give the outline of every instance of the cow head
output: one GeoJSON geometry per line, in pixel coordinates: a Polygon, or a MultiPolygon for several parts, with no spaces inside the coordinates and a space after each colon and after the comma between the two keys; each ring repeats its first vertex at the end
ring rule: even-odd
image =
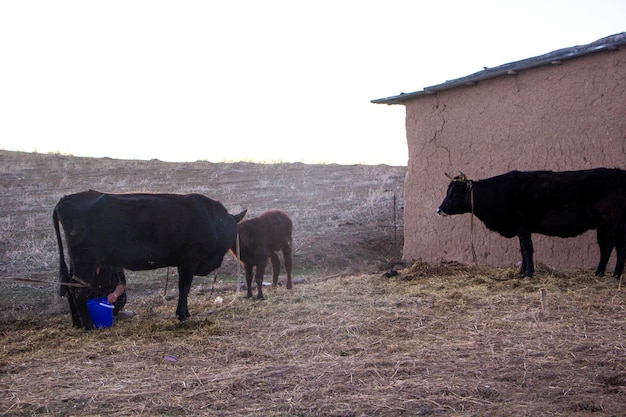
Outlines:
{"type": "Polygon", "coordinates": [[[446,173],[446,176],[452,180],[449,185],[447,191],[446,196],[437,210],[437,213],[442,216],[466,213],[472,211],[471,202],[471,196],[473,184],[461,170],[458,175],[454,177],[446,173]]]}

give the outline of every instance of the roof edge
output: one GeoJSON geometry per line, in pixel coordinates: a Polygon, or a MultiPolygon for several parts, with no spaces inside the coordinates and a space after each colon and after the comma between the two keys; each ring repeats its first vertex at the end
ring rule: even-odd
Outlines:
{"type": "Polygon", "coordinates": [[[481,81],[487,80],[505,75],[516,75],[521,71],[538,67],[550,64],[559,64],[567,60],[598,52],[610,50],[617,50],[619,46],[626,44],[626,32],[616,34],[605,37],[586,45],[582,45],[556,50],[542,55],[505,64],[491,68],[486,68],[482,71],[477,72],[463,77],[447,81],[443,83],[424,88],[423,90],[409,93],[402,93],[394,96],[372,100],[371,103],[392,105],[397,104],[403,104],[408,100],[421,96],[436,94],[439,92],[467,85],[474,85],[481,81]]]}

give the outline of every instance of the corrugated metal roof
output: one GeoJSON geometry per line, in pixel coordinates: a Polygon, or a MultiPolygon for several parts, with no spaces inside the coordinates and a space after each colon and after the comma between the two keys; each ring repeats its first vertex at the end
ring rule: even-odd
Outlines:
{"type": "Polygon", "coordinates": [[[424,90],[410,93],[402,93],[399,95],[373,100],[371,102],[377,104],[401,104],[410,99],[424,95],[428,95],[462,86],[470,85],[474,85],[481,81],[506,75],[515,75],[524,70],[546,65],[559,64],[564,61],[589,54],[609,50],[615,50],[620,46],[626,44],[626,31],[618,34],[612,35],[598,40],[587,45],[577,46],[561,49],[542,55],[498,66],[499,67],[488,68],[470,75],[429,87],[424,88],[424,90]]]}

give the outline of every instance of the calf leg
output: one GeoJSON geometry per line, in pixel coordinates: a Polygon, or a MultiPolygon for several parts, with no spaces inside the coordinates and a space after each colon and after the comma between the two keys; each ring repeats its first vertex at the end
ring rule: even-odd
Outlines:
{"type": "Polygon", "coordinates": [[[273,279],[272,282],[272,286],[275,287],[277,286],[278,282],[280,267],[280,261],[277,254],[276,253],[272,253],[270,257],[272,268],[273,279]]]}
{"type": "Polygon", "coordinates": [[[257,298],[262,301],[264,298],[262,290],[264,273],[265,272],[265,268],[267,264],[267,258],[260,259],[256,266],[256,270],[255,279],[257,286],[257,294],[258,292],[257,298]]]}
{"type": "Polygon", "coordinates": [[[247,265],[246,263],[245,268],[246,275],[247,289],[247,298],[251,298],[252,296],[252,286],[253,270],[253,266],[251,265],[247,265]]]}
{"type": "Polygon", "coordinates": [[[286,289],[292,289],[292,269],[293,265],[292,256],[292,251],[291,244],[287,244],[282,250],[285,266],[287,274],[287,280],[286,289]]]}

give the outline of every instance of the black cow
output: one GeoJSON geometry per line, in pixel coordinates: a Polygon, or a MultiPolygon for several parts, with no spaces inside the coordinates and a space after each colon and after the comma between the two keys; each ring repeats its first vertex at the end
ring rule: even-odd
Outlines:
{"type": "Polygon", "coordinates": [[[90,287],[96,287],[96,273],[104,266],[134,270],[149,270],[171,266],[177,266],[179,277],[179,297],[176,313],[180,321],[184,321],[189,315],[187,299],[194,275],[205,276],[220,266],[224,256],[236,239],[238,222],[245,216],[246,211],[234,216],[229,214],[221,203],[199,194],[180,195],[176,194],[107,194],[91,190],[63,197],[57,204],[52,215],[59,248],[61,293],[69,297],[74,327],[93,329],[93,324],[87,311],[86,297],[90,287]],[[70,270],[67,269],[59,227],[59,221],[63,227],[70,261],[70,270]]]}
{"type": "Polygon", "coordinates": [[[616,247],[617,259],[613,277],[620,277],[624,270],[626,258],[626,170],[599,168],[590,170],[557,172],[547,171],[511,172],[498,176],[476,181],[468,180],[464,174],[455,177],[448,187],[446,196],[437,211],[441,216],[473,212],[490,229],[508,238],[515,236],[519,238],[522,257],[520,275],[532,277],[534,270],[531,232],[564,238],[576,236],[590,229],[597,229],[597,239],[600,249],[600,261],[595,273],[598,277],[604,274],[612,249],[616,247]]]}
{"type": "MultiPolygon", "coordinates": [[[[240,260],[246,270],[247,290],[247,297],[252,297],[252,287],[253,267],[257,266],[255,278],[257,286],[258,299],[263,299],[262,285],[266,265],[269,257],[271,261],[273,274],[273,287],[277,286],[279,274],[280,263],[277,252],[282,250],[287,276],[286,289],[292,289],[292,222],[288,215],[278,210],[271,210],[255,218],[244,221],[238,224],[238,229],[240,245],[240,260]]],[[[236,247],[234,244],[231,249],[237,257],[236,247]]]]}

